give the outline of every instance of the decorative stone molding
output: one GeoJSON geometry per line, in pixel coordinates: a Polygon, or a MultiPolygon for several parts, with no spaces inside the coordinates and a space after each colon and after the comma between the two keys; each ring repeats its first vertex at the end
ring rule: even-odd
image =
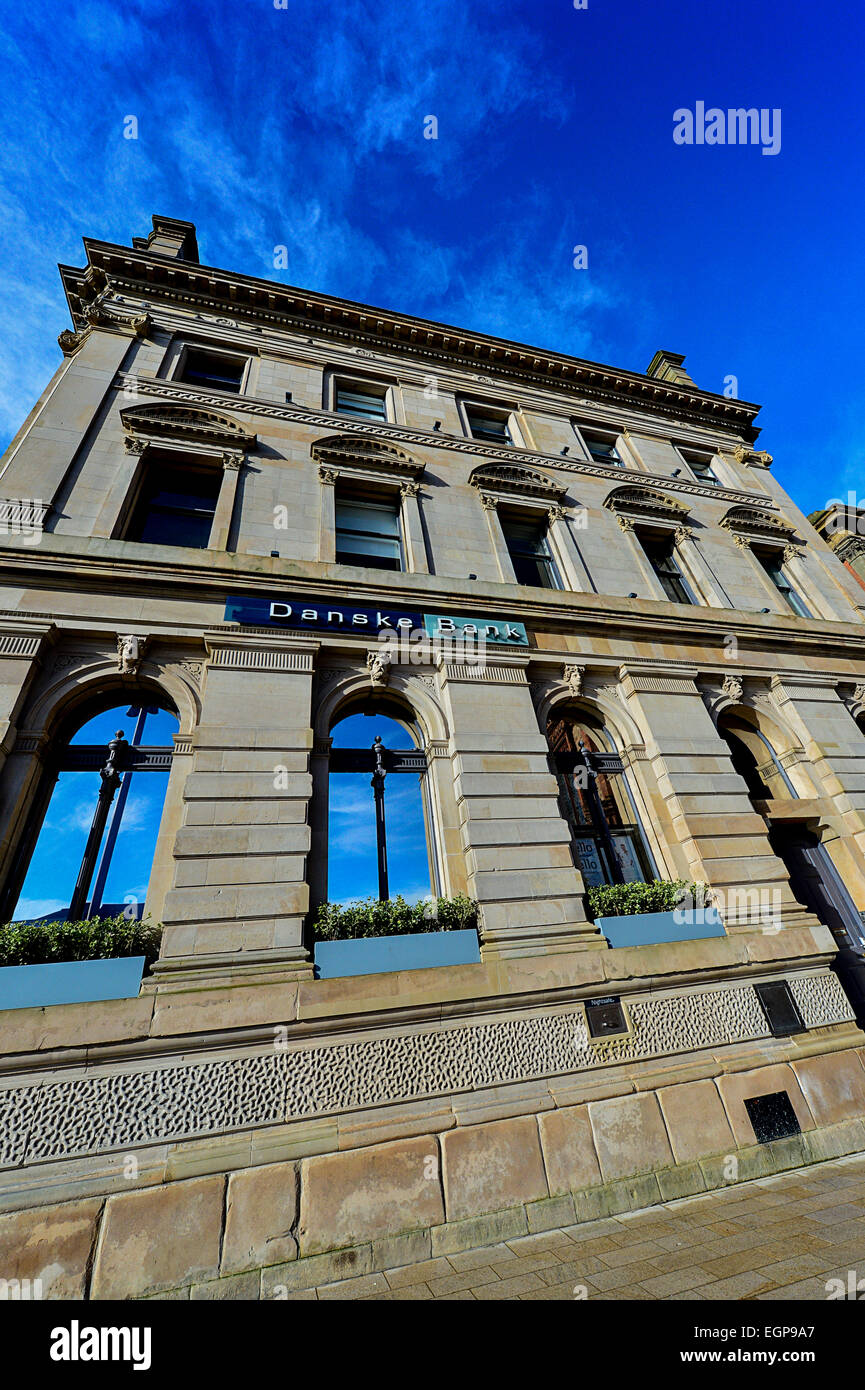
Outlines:
{"type": "Polygon", "coordinates": [[[742,702],[744,688],[742,679],[737,676],[730,675],[725,678],[722,683],[722,693],[735,703],[742,702]]]}
{"type": "Polygon", "coordinates": [[[328,486],[335,486],[339,477],[339,472],[335,469],[320,466],[318,470],[318,476],[321,483],[328,486]]]}
{"type": "Polygon", "coordinates": [[[865,683],[860,683],[854,688],[853,698],[855,702],[865,704],[865,683]]]}
{"type": "MultiPolygon", "coordinates": [[[[129,439],[142,442],[145,446],[162,442],[185,443],[215,452],[241,456],[256,446],[256,436],[230,415],[215,409],[161,402],[152,405],[134,406],[121,410],[121,421],[129,439]]],[[[143,449],[126,444],[130,451],[140,453],[143,449]]]]}
{"type": "Polygon", "coordinates": [[[414,481],[408,481],[400,484],[400,493],[403,498],[410,498],[417,497],[419,490],[419,484],[414,481]]]}
{"type": "Polygon", "coordinates": [[[366,664],[372,685],[376,687],[384,687],[388,685],[391,673],[391,657],[380,650],[373,649],[367,653],[366,664]]]}
{"type": "Polygon", "coordinates": [[[388,439],[380,436],[357,436],[354,432],[328,437],[315,441],[310,448],[313,460],[338,476],[342,472],[369,474],[398,483],[415,482],[424,474],[425,464],[412,457],[388,439]]]}
{"type": "Polygon", "coordinates": [[[804,553],[802,546],[792,543],[788,543],[784,549],[782,559],[785,564],[797,559],[803,557],[804,553]]]}
{"type": "Polygon", "coordinates": [[[481,504],[484,510],[491,511],[495,511],[498,506],[498,499],[494,496],[481,492],[480,497],[481,504]]]}
{"type": "MultiPolygon", "coordinates": [[[[0,1164],[7,1167],[209,1135],[492,1087],[545,1077],[587,1073],[616,1061],[628,1063],[767,1039],[770,1031],[753,987],[748,984],[660,996],[628,997],[631,1031],[613,1057],[591,1044],[582,1005],[491,1022],[456,1022],[451,1026],[436,1025],[322,1042],[302,1038],[284,1050],[238,1051],[218,1059],[154,1058],[144,1066],[66,1074],[56,1081],[40,1077],[0,1089],[0,1164]]],[[[828,973],[791,978],[789,984],[808,1029],[852,1021],[853,1013],[836,977],[828,973]]]]}
{"type": "Polygon", "coordinates": [[[518,685],[527,684],[524,665],[505,665],[488,661],[482,667],[458,663],[443,662],[443,670],[447,681],[453,681],[509,684],[518,685]]]}
{"type": "Polygon", "coordinates": [[[496,493],[518,498],[562,498],[567,490],[539,470],[517,464],[485,464],[472,471],[468,483],[482,493],[496,493]]]}
{"type": "Polygon", "coordinates": [[[683,502],[666,496],[661,492],[653,488],[626,484],[611,491],[605,499],[603,505],[615,514],[618,519],[622,517],[648,521],[661,521],[672,524],[681,524],[690,511],[683,502]]]}
{"type": "MultiPolygon", "coordinates": [[[[428,447],[501,461],[512,467],[516,453],[520,462],[566,473],[603,478],[619,483],[627,480],[637,486],[645,486],[647,481],[654,487],[668,491],[735,503],[749,503],[752,495],[737,489],[708,486],[689,480],[628,470],[586,459],[570,461],[511,446],[497,446],[488,441],[480,442],[466,438],[382,423],[373,425],[346,418],[340,425],[347,435],[361,439],[371,439],[416,447],[428,447]]],[[[254,417],[271,418],[316,428],[327,428],[333,425],[333,413],[247,397],[234,397],[226,399],[226,407],[254,417]]],[[[154,395],[197,406],[212,408],[215,393],[199,391],[184,384],[119,372],[113,382],[117,389],[131,389],[140,395],[154,395]]],[[[760,505],[773,510],[776,506],[769,498],[760,505]]]]}
{"type": "Polygon", "coordinates": [[[720,521],[720,526],[729,531],[740,546],[746,546],[755,540],[769,541],[778,544],[798,539],[794,527],[780,517],[773,514],[762,507],[738,505],[730,509],[720,521]]]}
{"type": "Polygon", "coordinates": [[[425,752],[428,762],[438,758],[450,758],[450,750],[448,740],[431,740],[426,744],[425,752]]]}
{"type": "Polygon", "coordinates": [[[81,345],[87,335],[86,332],[78,332],[68,329],[63,329],[56,340],[64,355],[67,356],[74,354],[81,345]]]}
{"type": "Polygon", "coordinates": [[[767,468],[771,466],[773,459],[772,455],[765,451],[758,451],[738,445],[734,447],[733,454],[736,461],[750,466],[756,464],[767,468]]]}
{"type": "Polygon", "coordinates": [[[0,498],[0,534],[34,534],[43,531],[45,520],[52,508],[52,504],[37,498],[0,498]]]}
{"type": "Polygon", "coordinates": [[[150,445],[150,441],[143,438],[127,435],[124,441],[125,451],[130,454],[140,456],[144,454],[150,445]]]}
{"type": "Polygon", "coordinates": [[[118,670],[124,675],[136,675],[149,639],[133,634],[117,635],[117,660],[118,670]]]}
{"type": "Polygon", "coordinates": [[[305,673],[313,673],[314,658],[320,644],[273,633],[267,640],[237,633],[230,635],[221,633],[207,632],[205,638],[210,668],[305,673]]]}
{"type": "Polygon", "coordinates": [[[230,450],[223,452],[221,458],[222,466],[225,471],[238,471],[244,467],[246,460],[244,454],[238,451],[230,450]]]}
{"type": "Polygon", "coordinates": [[[200,685],[205,664],[201,661],[182,661],[180,664],[181,669],[186,672],[195,683],[200,685]]]}
{"type": "Polygon", "coordinates": [[[630,517],[621,515],[616,513],[616,520],[621,530],[625,533],[632,533],[636,530],[634,522],[630,517]]]}
{"type": "Polygon", "coordinates": [[[674,537],[676,544],[680,545],[692,539],[693,531],[688,525],[681,525],[675,529],[674,537]]]}

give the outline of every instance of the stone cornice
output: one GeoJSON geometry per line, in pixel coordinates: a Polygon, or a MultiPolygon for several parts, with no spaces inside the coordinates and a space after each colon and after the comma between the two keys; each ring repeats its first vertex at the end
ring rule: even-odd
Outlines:
{"type": "Polygon", "coordinates": [[[113,289],[141,294],[149,301],[167,301],[227,310],[233,320],[240,317],[367,344],[374,351],[394,347],[409,357],[423,351],[424,357],[479,366],[485,364],[500,374],[516,379],[551,382],[561,389],[578,388],[581,393],[614,402],[638,401],[649,411],[667,410],[679,417],[730,428],[751,442],[759,432],[753,424],[758,405],[691,389],[681,385],[466,330],[284,285],[178,260],[169,260],[141,251],[85,237],[88,268],[59,267],[75,326],[84,324],[101,276],[113,289]]]}
{"type": "Polygon", "coordinates": [[[511,446],[498,446],[461,437],[380,422],[372,425],[330,412],[201,388],[195,389],[163,379],[119,373],[113,381],[114,388],[142,396],[154,395],[199,406],[229,408],[236,413],[283,420],[332,430],[337,428],[342,435],[350,434],[477,456],[486,460],[500,460],[511,465],[534,464],[575,475],[602,477],[621,484],[625,482],[745,505],[758,505],[763,510],[771,510],[777,504],[761,496],[758,503],[753,494],[736,490],[702,485],[684,480],[580,460],[564,462],[559,455],[552,456],[511,446]]]}

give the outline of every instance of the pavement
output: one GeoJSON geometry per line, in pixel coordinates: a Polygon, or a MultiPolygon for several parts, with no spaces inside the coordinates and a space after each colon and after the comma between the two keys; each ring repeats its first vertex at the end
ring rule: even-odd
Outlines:
{"type": "Polygon", "coordinates": [[[825,1301],[839,1288],[828,1281],[841,1280],[846,1291],[861,1278],[865,1299],[865,1155],[857,1155],[634,1212],[553,1230],[377,1273],[322,1285],[289,1296],[302,1299],[399,1300],[798,1300],[825,1301]]]}

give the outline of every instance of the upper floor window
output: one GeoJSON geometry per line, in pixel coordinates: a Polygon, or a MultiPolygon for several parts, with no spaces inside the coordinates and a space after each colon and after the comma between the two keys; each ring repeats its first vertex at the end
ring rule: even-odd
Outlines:
{"type": "Polygon", "coordinates": [[[709,456],[682,449],[677,449],[680,455],[688,465],[697,482],[713,487],[721,487],[721,482],[713,471],[709,456]]]}
{"type": "Polygon", "coordinates": [[[335,391],[335,409],[339,413],[369,420],[387,420],[387,409],[386,405],[387,387],[380,386],[353,383],[337,384],[335,391]]]}
{"type": "Polygon", "coordinates": [[[622,468],[627,466],[617,450],[616,443],[618,436],[613,433],[600,432],[580,427],[578,432],[581,439],[592,458],[597,462],[622,468]]]}
{"type": "Polygon", "coordinates": [[[246,359],[228,356],[196,348],[188,347],[184,353],[178,379],[187,384],[207,387],[239,393],[246,365],[246,359]]]}
{"type": "Polygon", "coordinates": [[[546,521],[525,520],[501,516],[501,524],[510,557],[518,584],[557,589],[563,586],[549,544],[546,521]]]}
{"type": "Polygon", "coordinates": [[[396,501],[368,499],[348,494],[337,496],[335,503],[336,529],[336,559],[338,563],[400,571],[404,568],[399,509],[396,501]]]}
{"type": "Polygon", "coordinates": [[[775,587],[782,596],[789,607],[798,616],[809,617],[813,616],[798,593],[788,579],[784,571],[782,556],[777,552],[771,552],[753,549],[754,554],[775,587]]]}
{"type": "Polygon", "coordinates": [[[646,535],[639,535],[639,540],[652,568],[666,595],[673,602],[687,604],[696,604],[697,600],[684,576],[674,553],[674,541],[665,539],[660,539],[646,535]]]}
{"type": "Polygon", "coordinates": [[[508,412],[497,412],[492,408],[466,407],[466,414],[471,434],[474,439],[484,440],[503,445],[512,445],[514,441],[510,429],[508,412]]]}
{"type": "Polygon", "coordinates": [[[223,475],[221,468],[207,465],[177,464],[169,460],[155,459],[146,463],[138,494],[123,534],[124,539],[154,544],[186,546],[196,548],[208,548],[223,475]]]}

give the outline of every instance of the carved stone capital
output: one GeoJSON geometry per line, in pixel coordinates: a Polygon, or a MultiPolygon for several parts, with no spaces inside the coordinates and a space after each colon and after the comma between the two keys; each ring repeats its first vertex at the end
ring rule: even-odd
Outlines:
{"type": "Polygon", "coordinates": [[[239,471],[244,466],[245,458],[243,452],[228,450],[223,452],[221,458],[222,466],[225,471],[239,471]]]}
{"type": "Polygon", "coordinates": [[[318,474],[320,482],[325,485],[334,486],[338,480],[339,474],[336,469],[320,466],[318,470],[318,474]]]}
{"type": "Polygon", "coordinates": [[[785,564],[800,557],[801,552],[799,547],[791,543],[784,548],[782,560],[785,564]]]}
{"type": "Polygon", "coordinates": [[[403,498],[408,498],[417,497],[419,490],[419,484],[415,481],[407,481],[400,484],[400,493],[403,498]]]}
{"type": "Polygon", "coordinates": [[[498,499],[492,495],[481,492],[480,494],[480,498],[482,506],[485,510],[496,510],[498,505],[498,499]]]}
{"type": "Polygon", "coordinates": [[[692,531],[690,527],[683,525],[676,528],[674,535],[676,544],[682,544],[688,541],[692,538],[692,531]]]}
{"type": "Polygon", "coordinates": [[[137,437],[129,435],[125,436],[125,451],[134,455],[143,455],[148,447],[148,440],[137,437]]]}
{"type": "Polygon", "coordinates": [[[633,520],[629,517],[616,513],[616,520],[621,530],[626,533],[634,532],[635,529],[633,520]]]}

